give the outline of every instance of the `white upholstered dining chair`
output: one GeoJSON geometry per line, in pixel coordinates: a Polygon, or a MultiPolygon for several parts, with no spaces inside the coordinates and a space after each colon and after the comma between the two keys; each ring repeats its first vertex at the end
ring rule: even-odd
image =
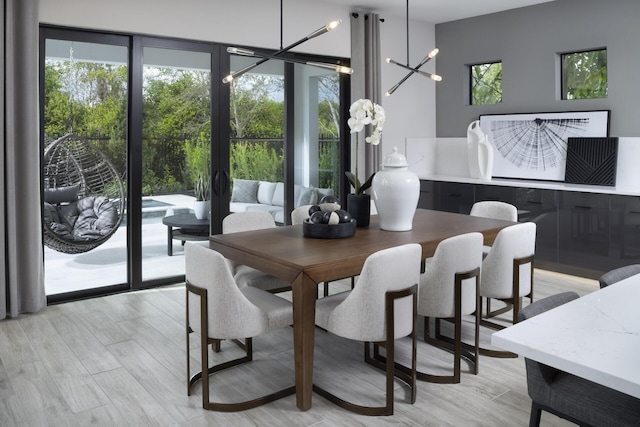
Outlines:
{"type": "Polygon", "coordinates": [[[185,248],[187,334],[186,333],[188,395],[190,395],[192,387],[198,380],[202,380],[202,396],[204,409],[228,412],[250,409],[295,393],[295,385],[247,401],[230,403],[214,402],[210,401],[210,376],[225,369],[234,367],[252,360],[252,337],[280,328],[287,327],[293,323],[292,305],[289,301],[265,291],[248,286],[240,288],[234,280],[228,260],[216,251],[188,242],[185,248]],[[232,339],[246,351],[246,356],[209,367],[209,344],[216,344],[223,339],[232,339]],[[200,334],[201,356],[201,370],[191,376],[190,333],[200,334]]]}
{"type": "Polygon", "coordinates": [[[490,218],[516,222],[518,221],[518,215],[517,208],[513,205],[505,202],[497,201],[482,201],[474,203],[471,209],[470,215],[473,216],[490,218]]]}
{"type": "Polygon", "coordinates": [[[480,315],[479,304],[479,289],[482,258],[483,237],[481,233],[474,232],[451,237],[440,242],[426,270],[421,276],[418,297],[418,315],[424,316],[424,341],[449,350],[453,350],[454,356],[453,374],[445,376],[417,372],[418,379],[441,383],[460,383],[461,356],[473,363],[473,374],[478,373],[479,332],[480,315]],[[473,353],[463,349],[462,336],[462,316],[474,314],[475,320],[473,353]],[[453,340],[440,334],[440,319],[450,319],[455,327],[453,340]],[[435,337],[431,337],[429,319],[435,318],[435,337]]]}
{"type": "MultiPolygon", "coordinates": [[[[234,277],[239,287],[250,286],[275,293],[291,290],[291,284],[284,280],[242,264],[233,264],[234,277]]],[[[256,230],[277,227],[273,217],[270,213],[261,211],[233,212],[222,220],[222,230],[223,234],[256,230]]]]}
{"type": "MultiPolygon", "coordinates": [[[[482,201],[474,203],[469,214],[472,216],[503,220],[507,221],[518,222],[518,212],[516,206],[502,201],[482,201]]],[[[491,248],[491,246],[485,245],[483,248],[483,256],[487,255],[491,248]]]]}
{"type": "MultiPolygon", "coordinates": [[[[517,323],[523,297],[527,297],[533,302],[533,279],[536,233],[536,224],[531,222],[517,224],[504,228],[498,233],[491,249],[483,261],[480,284],[480,297],[487,300],[487,319],[512,310],[512,324],[517,323]],[[491,311],[491,299],[499,300],[507,304],[503,308],[491,311]]],[[[481,324],[496,329],[503,329],[504,325],[483,320],[481,324]]],[[[496,351],[483,352],[488,355],[513,357],[512,353],[496,351]]]]}
{"type": "Polygon", "coordinates": [[[301,224],[303,223],[305,219],[309,217],[309,208],[313,205],[303,205],[294,209],[291,213],[291,221],[292,225],[296,225],[301,224]]]}
{"type": "Polygon", "coordinates": [[[417,244],[408,244],[379,251],[369,256],[365,261],[358,284],[354,289],[318,299],[316,303],[316,325],[335,335],[357,341],[364,341],[368,354],[371,343],[377,343],[386,349],[387,362],[385,366],[386,378],[386,402],[385,406],[371,407],[355,404],[339,397],[325,388],[314,384],[314,391],[339,406],[357,413],[367,415],[393,415],[394,393],[394,377],[397,376],[409,384],[411,391],[410,401],[415,403],[416,395],[415,383],[416,351],[415,324],[416,318],[417,288],[420,278],[421,246],[417,244]],[[395,340],[409,335],[412,339],[411,370],[409,376],[399,372],[395,373],[395,340]]]}

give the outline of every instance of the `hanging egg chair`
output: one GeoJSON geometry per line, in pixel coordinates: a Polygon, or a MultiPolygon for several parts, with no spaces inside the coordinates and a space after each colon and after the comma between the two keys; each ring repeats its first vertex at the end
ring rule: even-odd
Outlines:
{"type": "Polygon", "coordinates": [[[124,217],[125,201],[125,192],[121,178],[112,164],[100,150],[83,137],[70,133],[46,145],[44,152],[44,199],[43,224],[45,245],[53,250],[69,254],[78,254],[92,250],[106,241],[116,232],[124,217]]]}

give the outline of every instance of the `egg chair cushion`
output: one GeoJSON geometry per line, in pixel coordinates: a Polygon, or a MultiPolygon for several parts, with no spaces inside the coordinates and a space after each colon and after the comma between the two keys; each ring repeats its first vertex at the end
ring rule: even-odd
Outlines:
{"type": "Polygon", "coordinates": [[[97,197],[86,197],[72,203],[56,206],[49,203],[45,203],[44,217],[51,230],[59,236],[67,240],[95,240],[111,233],[118,223],[118,211],[115,205],[106,197],[101,196],[97,197]]]}
{"type": "Polygon", "coordinates": [[[73,235],[76,240],[91,240],[99,238],[110,233],[118,222],[118,211],[112,202],[105,197],[100,196],[98,197],[88,197],[81,199],[77,202],[78,216],[73,227],[73,235]]]}

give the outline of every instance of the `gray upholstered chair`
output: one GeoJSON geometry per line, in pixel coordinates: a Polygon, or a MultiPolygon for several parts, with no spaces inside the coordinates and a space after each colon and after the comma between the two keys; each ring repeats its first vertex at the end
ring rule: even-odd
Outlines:
{"type": "Polygon", "coordinates": [[[626,266],[620,267],[610,271],[604,274],[599,278],[600,289],[630,277],[635,275],[640,274],[640,264],[634,264],[626,266]]]}
{"type": "MultiPolygon", "coordinates": [[[[536,224],[532,222],[527,222],[506,227],[499,232],[490,251],[484,259],[482,265],[480,288],[480,296],[487,299],[487,319],[513,310],[512,323],[517,323],[522,297],[527,297],[533,302],[533,282],[534,260],[536,233],[536,224]],[[491,299],[497,299],[507,304],[504,308],[491,311],[491,299]]],[[[498,357],[517,357],[513,353],[501,351],[485,350],[481,351],[486,355],[498,357]]],[[[481,324],[494,329],[503,329],[504,325],[489,321],[483,319],[481,324]]],[[[480,303],[482,313],[482,299],[480,303]]]]}
{"type": "Polygon", "coordinates": [[[354,289],[319,299],[316,303],[316,325],[335,335],[345,338],[365,342],[366,354],[365,359],[369,359],[370,342],[385,346],[387,361],[385,366],[386,378],[386,406],[370,407],[354,404],[343,399],[318,385],[314,385],[314,391],[339,406],[357,413],[367,415],[393,415],[394,393],[394,376],[398,376],[410,385],[411,390],[410,399],[413,404],[416,398],[415,382],[416,378],[416,342],[415,331],[417,296],[417,289],[420,278],[421,248],[420,244],[409,244],[378,251],[368,257],[361,272],[358,285],[354,289]],[[412,337],[411,372],[408,376],[400,372],[395,373],[395,340],[407,336],[412,337]]]}
{"type": "MultiPolygon", "coordinates": [[[[640,426],[640,400],[631,396],[529,359],[525,357],[528,393],[532,400],[530,420],[529,427],[536,427],[540,425],[541,411],[546,411],[580,425],[587,426],[640,426]]],[[[525,321],[537,315],[578,298],[576,292],[564,292],[537,301],[522,309],[518,315],[519,321],[525,321]]]]}
{"type": "Polygon", "coordinates": [[[240,288],[235,282],[228,260],[216,251],[189,242],[185,247],[187,334],[186,333],[188,396],[195,381],[202,380],[203,409],[229,412],[250,409],[295,393],[294,385],[267,395],[242,402],[232,403],[210,402],[210,375],[252,360],[252,337],[293,324],[292,306],[289,301],[262,290],[248,286],[240,288]],[[236,341],[246,352],[246,356],[209,367],[208,345],[218,344],[221,339],[244,340],[244,343],[236,341]],[[190,332],[199,333],[201,344],[201,371],[191,376],[190,332]]]}
{"type": "MultiPolygon", "coordinates": [[[[248,266],[239,264],[233,264],[234,277],[237,283],[240,287],[251,286],[274,293],[291,290],[291,284],[285,280],[281,279],[248,266]]],[[[225,217],[222,222],[222,230],[223,234],[256,230],[277,227],[273,217],[270,213],[262,211],[248,211],[233,213],[225,217]]]]}
{"type": "Polygon", "coordinates": [[[478,373],[479,331],[480,312],[479,307],[479,281],[482,262],[483,237],[481,233],[469,233],[449,238],[440,242],[425,272],[421,276],[418,297],[418,315],[425,317],[424,340],[439,347],[454,350],[454,362],[453,375],[447,376],[429,374],[418,372],[418,379],[441,383],[460,383],[461,355],[474,364],[473,373],[478,373]],[[475,314],[474,344],[472,354],[462,348],[462,315],[475,314]],[[453,341],[440,334],[440,319],[451,319],[454,325],[454,336],[453,341]],[[430,336],[429,318],[436,318],[435,339],[430,336]]]}

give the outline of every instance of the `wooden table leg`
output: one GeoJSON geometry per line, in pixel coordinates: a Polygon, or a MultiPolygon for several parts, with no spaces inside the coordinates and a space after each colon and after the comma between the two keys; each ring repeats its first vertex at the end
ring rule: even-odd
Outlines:
{"type": "Polygon", "coordinates": [[[296,401],[299,409],[305,411],[311,408],[312,400],[314,344],[315,320],[315,303],[317,292],[317,284],[302,272],[292,283],[293,312],[294,324],[294,347],[296,390],[296,401]]]}

